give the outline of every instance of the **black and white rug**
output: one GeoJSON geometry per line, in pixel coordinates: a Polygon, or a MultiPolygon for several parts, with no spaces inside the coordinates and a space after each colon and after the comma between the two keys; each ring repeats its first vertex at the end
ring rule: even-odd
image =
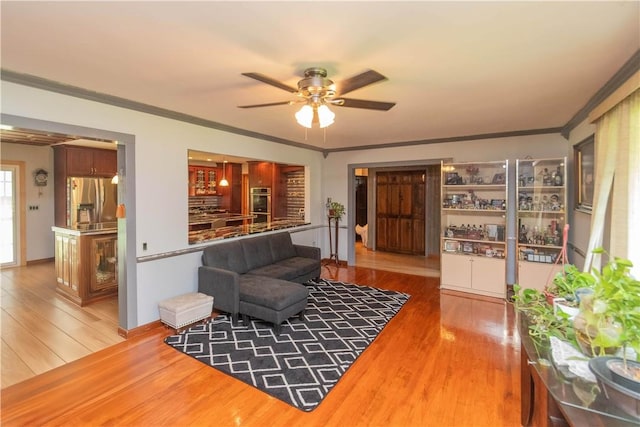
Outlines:
{"type": "Polygon", "coordinates": [[[398,292],[320,279],[316,282],[307,282],[310,294],[304,322],[295,317],[284,323],[280,335],[275,337],[271,324],[252,319],[250,326],[244,326],[241,321],[237,327],[232,326],[230,316],[220,315],[207,324],[195,326],[180,334],[167,337],[165,342],[174,348],[304,411],[311,411],[317,406],[356,359],[368,346],[408,300],[410,295],[398,292]]]}

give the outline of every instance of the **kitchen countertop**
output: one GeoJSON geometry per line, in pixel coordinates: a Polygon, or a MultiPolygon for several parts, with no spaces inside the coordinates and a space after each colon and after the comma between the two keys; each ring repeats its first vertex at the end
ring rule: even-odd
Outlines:
{"type": "Polygon", "coordinates": [[[266,223],[257,223],[245,225],[220,227],[215,229],[202,230],[189,232],[189,236],[188,240],[190,244],[200,243],[252,234],[301,226],[311,224],[302,220],[290,219],[283,219],[266,223]]]}
{"type": "Polygon", "coordinates": [[[117,223],[113,222],[113,223],[85,224],[81,224],[76,227],[70,227],[52,226],[51,228],[54,232],[77,236],[88,235],[92,235],[113,234],[117,233],[117,223]]]}

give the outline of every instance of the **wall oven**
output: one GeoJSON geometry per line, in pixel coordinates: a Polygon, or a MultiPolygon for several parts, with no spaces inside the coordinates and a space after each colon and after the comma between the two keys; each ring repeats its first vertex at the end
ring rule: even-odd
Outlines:
{"type": "Polygon", "coordinates": [[[271,222],[271,189],[266,187],[254,187],[250,189],[250,213],[255,216],[254,223],[263,222],[271,222]]]}

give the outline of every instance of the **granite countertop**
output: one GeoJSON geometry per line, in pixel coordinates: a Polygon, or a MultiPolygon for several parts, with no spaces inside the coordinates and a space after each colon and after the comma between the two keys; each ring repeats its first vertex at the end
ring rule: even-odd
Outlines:
{"type": "Polygon", "coordinates": [[[117,233],[117,222],[104,222],[106,223],[84,224],[78,224],[75,226],[52,226],[52,231],[76,236],[85,235],[113,234],[117,233]]]}
{"type": "Polygon", "coordinates": [[[221,228],[193,231],[191,231],[188,238],[189,244],[201,243],[205,242],[265,232],[289,228],[311,224],[302,220],[290,219],[282,219],[266,223],[257,223],[246,225],[219,227],[221,228]]]}

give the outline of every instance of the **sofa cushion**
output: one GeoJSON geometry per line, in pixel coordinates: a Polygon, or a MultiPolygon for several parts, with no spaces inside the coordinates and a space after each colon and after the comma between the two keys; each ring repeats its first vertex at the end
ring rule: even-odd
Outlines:
{"type": "Polygon", "coordinates": [[[203,250],[202,261],[204,265],[233,271],[239,274],[245,274],[249,269],[246,264],[243,249],[239,241],[231,241],[218,244],[214,244],[207,247],[203,250]]]}
{"type": "Polygon", "coordinates": [[[299,275],[297,269],[283,265],[275,264],[270,264],[248,271],[247,274],[259,275],[268,277],[273,278],[285,280],[290,280],[294,279],[299,275]]]}
{"type": "Polygon", "coordinates": [[[272,254],[273,262],[277,262],[282,260],[296,256],[296,250],[292,242],[290,234],[287,232],[283,232],[271,235],[269,240],[272,254]]]}
{"type": "Polygon", "coordinates": [[[269,239],[270,236],[258,236],[248,239],[240,240],[243,250],[244,258],[248,268],[248,270],[253,270],[273,263],[273,261],[269,239]]]}
{"type": "Polygon", "coordinates": [[[249,303],[271,308],[275,310],[281,310],[307,298],[309,293],[307,288],[303,285],[278,279],[268,278],[251,274],[246,274],[241,276],[239,286],[240,300],[249,303]]]}
{"type": "Polygon", "coordinates": [[[294,256],[290,258],[280,261],[274,264],[274,267],[289,270],[290,268],[295,274],[287,279],[291,279],[308,274],[319,268],[318,260],[313,259],[294,256]]]}

